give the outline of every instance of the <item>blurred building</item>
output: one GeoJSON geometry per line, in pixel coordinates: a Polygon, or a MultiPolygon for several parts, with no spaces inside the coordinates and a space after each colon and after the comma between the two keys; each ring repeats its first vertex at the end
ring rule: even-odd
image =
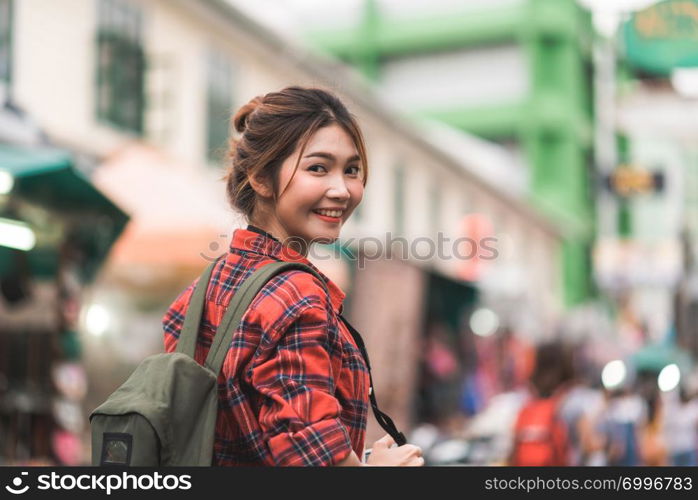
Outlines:
{"type": "Polygon", "coordinates": [[[566,254],[565,231],[529,203],[524,189],[486,174],[520,168],[520,154],[509,148],[456,132],[442,124],[412,120],[397,110],[353,71],[313,54],[264,28],[222,0],[73,0],[69,3],[46,0],[15,0],[7,31],[12,62],[11,93],[57,144],[100,160],[91,173],[95,183],[133,217],[83,306],[82,332],[90,374],[90,391],[84,410],[91,410],[113,390],[146,355],[162,350],[161,317],[169,303],[212,259],[226,250],[233,230],[244,222],[226,206],[222,177],[231,113],[253,97],[291,84],[320,85],[338,92],[361,123],[367,141],[371,173],[363,204],[344,228],[341,240],[350,242],[337,258],[338,244],[310,257],[348,292],[347,314],[366,339],[375,369],[377,392],[401,425],[409,425],[419,374],[421,346],[429,324],[445,324],[456,337],[477,305],[490,305],[501,321],[516,324],[524,336],[545,336],[565,305],[559,275],[566,254]]]}
{"type": "Polygon", "coordinates": [[[508,174],[497,170],[488,173],[502,186],[523,177],[529,200],[549,217],[566,228],[562,258],[558,272],[563,281],[565,304],[571,306],[582,303],[593,295],[590,258],[594,232],[592,92],[591,49],[592,32],[589,12],[579,6],[575,0],[406,0],[366,0],[352,3],[354,15],[334,15],[335,8],[312,5],[317,12],[303,11],[307,39],[310,44],[360,69],[377,87],[386,100],[399,109],[416,117],[435,119],[457,129],[497,142],[519,159],[508,174]]]}
{"type": "Polygon", "coordinates": [[[601,286],[618,302],[627,322],[638,324],[639,338],[623,339],[640,345],[675,344],[698,355],[698,331],[696,325],[698,306],[697,270],[698,224],[696,197],[698,190],[698,151],[696,147],[698,99],[698,39],[695,28],[698,24],[698,2],[669,0],[654,3],[635,12],[621,12],[610,29],[599,38],[599,63],[615,75],[606,91],[616,98],[608,118],[613,126],[608,139],[616,147],[613,155],[607,157],[606,186],[613,196],[603,207],[611,219],[600,227],[596,258],[597,277],[601,286]]]}
{"type": "Polygon", "coordinates": [[[84,418],[81,406],[86,393],[87,381],[81,358],[82,350],[77,331],[78,316],[84,291],[93,281],[111,246],[129,218],[91,183],[84,172],[93,159],[56,145],[28,112],[14,99],[15,67],[13,2],[2,0],[0,4],[0,464],[80,464],[83,458],[82,441],[84,418]]]}

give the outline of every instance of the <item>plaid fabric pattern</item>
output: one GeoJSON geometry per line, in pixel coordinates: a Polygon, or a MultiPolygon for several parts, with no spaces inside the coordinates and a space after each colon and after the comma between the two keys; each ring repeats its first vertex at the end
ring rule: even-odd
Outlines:
{"type": "MultiPolygon", "coordinates": [[[[219,404],[213,463],[217,465],[282,465],[295,466],[330,465],[342,460],[353,450],[361,457],[364,445],[369,395],[369,379],[367,367],[347,328],[338,317],[345,294],[321,272],[329,290],[327,295],[317,278],[308,273],[293,270],[276,275],[256,296],[233,335],[231,345],[218,378],[219,404]]],[[[264,232],[250,227],[234,231],[228,254],[216,264],[206,295],[206,301],[195,354],[196,362],[203,363],[226,308],[242,281],[258,268],[272,261],[300,262],[315,267],[303,256],[264,232]]],[[[165,351],[171,352],[175,350],[186,312],[197,279],[177,297],[163,318],[165,351]]]]}

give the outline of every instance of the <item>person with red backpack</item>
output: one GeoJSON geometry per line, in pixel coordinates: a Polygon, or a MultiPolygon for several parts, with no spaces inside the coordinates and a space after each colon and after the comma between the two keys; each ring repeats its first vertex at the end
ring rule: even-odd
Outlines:
{"type": "Polygon", "coordinates": [[[517,466],[570,466],[570,442],[567,427],[559,411],[567,388],[567,383],[573,379],[572,359],[570,351],[558,342],[542,344],[537,350],[535,366],[531,379],[531,397],[521,408],[515,421],[513,432],[513,441],[508,465],[517,466]]]}

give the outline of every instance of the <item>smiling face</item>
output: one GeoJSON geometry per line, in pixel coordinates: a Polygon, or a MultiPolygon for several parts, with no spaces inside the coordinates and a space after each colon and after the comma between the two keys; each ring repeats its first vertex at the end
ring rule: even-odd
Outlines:
{"type": "Polygon", "coordinates": [[[271,195],[270,187],[255,185],[255,189],[260,196],[254,224],[269,232],[282,241],[291,238],[301,243],[302,248],[292,247],[306,255],[310,242],[331,243],[339,237],[341,227],[362,199],[364,187],[359,153],[350,135],[339,125],[334,124],[318,129],[310,139],[301,155],[299,148],[282,163],[279,173],[279,188],[280,196],[275,205],[271,195]],[[300,155],[298,169],[293,173],[300,155]]]}

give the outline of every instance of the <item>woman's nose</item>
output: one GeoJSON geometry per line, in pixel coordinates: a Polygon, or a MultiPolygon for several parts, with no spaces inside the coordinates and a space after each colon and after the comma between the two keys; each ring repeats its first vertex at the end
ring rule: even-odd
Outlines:
{"type": "Polygon", "coordinates": [[[332,184],[330,188],[327,193],[327,196],[332,198],[345,200],[350,197],[350,193],[343,178],[339,177],[332,180],[332,184]]]}

